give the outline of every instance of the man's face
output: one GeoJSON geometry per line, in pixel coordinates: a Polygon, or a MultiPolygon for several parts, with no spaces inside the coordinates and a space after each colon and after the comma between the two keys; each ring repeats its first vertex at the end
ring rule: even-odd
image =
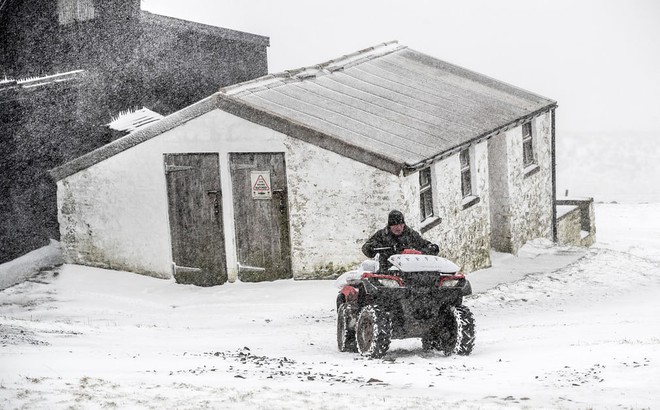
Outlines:
{"type": "Polygon", "coordinates": [[[397,236],[401,235],[405,227],[405,224],[403,223],[400,224],[390,225],[390,227],[389,227],[392,233],[396,236],[397,236]]]}

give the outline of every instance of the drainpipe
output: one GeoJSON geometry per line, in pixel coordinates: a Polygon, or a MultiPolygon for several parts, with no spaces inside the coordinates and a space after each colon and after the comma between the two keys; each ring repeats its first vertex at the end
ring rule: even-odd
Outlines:
{"type": "Polygon", "coordinates": [[[556,197],[556,161],[555,132],[555,112],[556,108],[551,109],[551,141],[552,173],[552,239],[554,243],[558,242],[557,226],[556,213],[556,197]]]}

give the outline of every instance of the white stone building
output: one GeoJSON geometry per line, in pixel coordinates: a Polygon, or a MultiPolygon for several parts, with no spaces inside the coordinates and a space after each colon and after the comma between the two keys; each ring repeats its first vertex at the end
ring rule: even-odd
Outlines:
{"type": "Polygon", "coordinates": [[[556,102],[390,42],[311,67],[268,76],[226,88],[197,103],[132,133],[50,172],[57,181],[61,240],[67,262],[127,270],[188,283],[211,285],[239,279],[244,281],[283,278],[319,278],[337,274],[364,259],[359,247],[376,230],[384,226],[390,209],[401,209],[409,225],[440,246],[441,254],[457,262],[467,272],[490,265],[490,248],[514,253],[527,241],[538,237],[555,240],[554,121],[556,102]]]}

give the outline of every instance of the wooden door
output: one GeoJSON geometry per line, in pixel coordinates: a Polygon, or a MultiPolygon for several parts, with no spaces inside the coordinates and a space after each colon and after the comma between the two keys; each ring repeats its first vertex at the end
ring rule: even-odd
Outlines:
{"type": "Polygon", "coordinates": [[[218,154],[202,153],[188,153],[184,154],[164,154],[173,260],[175,267],[174,277],[177,283],[211,286],[224,283],[227,279],[226,258],[222,217],[222,198],[218,154]]]}
{"type": "Polygon", "coordinates": [[[239,280],[244,281],[258,281],[291,278],[292,276],[285,160],[283,153],[231,153],[230,163],[236,232],[237,254],[239,265],[239,280]]]}

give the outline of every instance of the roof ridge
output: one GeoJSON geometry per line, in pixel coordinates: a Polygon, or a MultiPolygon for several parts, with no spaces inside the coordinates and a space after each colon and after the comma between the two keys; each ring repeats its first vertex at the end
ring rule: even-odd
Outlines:
{"type": "Polygon", "coordinates": [[[266,75],[255,79],[221,88],[219,91],[227,95],[242,95],[250,92],[255,89],[270,88],[288,83],[294,81],[302,81],[308,78],[315,78],[319,76],[333,73],[391,53],[408,47],[399,44],[397,40],[382,43],[321,63],[309,66],[266,75]]]}
{"type": "Polygon", "coordinates": [[[366,48],[317,65],[320,66],[324,66],[328,71],[332,72],[356,65],[393,52],[408,47],[401,45],[399,45],[397,40],[392,40],[392,41],[381,43],[371,47],[366,48]]]}

